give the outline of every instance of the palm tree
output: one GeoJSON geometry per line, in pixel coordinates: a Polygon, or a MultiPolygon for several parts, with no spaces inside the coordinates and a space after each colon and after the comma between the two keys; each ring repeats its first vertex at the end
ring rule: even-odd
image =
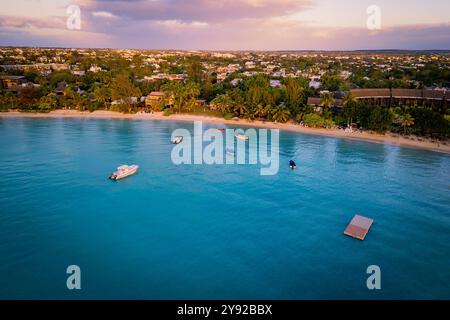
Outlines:
{"type": "Polygon", "coordinates": [[[227,94],[222,94],[217,96],[211,101],[210,106],[212,110],[217,110],[224,114],[224,113],[229,112],[231,108],[233,105],[233,101],[229,95],[227,94]]]}
{"type": "Polygon", "coordinates": [[[105,107],[107,101],[110,99],[111,95],[111,94],[108,88],[104,87],[99,87],[97,86],[94,90],[94,95],[96,100],[104,107],[105,107]]]}
{"type": "Polygon", "coordinates": [[[353,107],[357,105],[357,99],[353,96],[351,92],[349,90],[344,96],[342,101],[343,103],[343,105],[349,113],[348,112],[349,117],[348,126],[353,123],[353,107]]]}
{"type": "Polygon", "coordinates": [[[187,110],[191,110],[195,104],[200,92],[199,86],[193,82],[189,82],[185,85],[177,84],[171,90],[170,94],[174,97],[175,103],[178,108],[178,112],[181,113],[183,108],[186,108],[187,110]]]}
{"type": "Polygon", "coordinates": [[[329,108],[334,104],[334,98],[331,92],[325,91],[326,92],[322,92],[320,98],[320,102],[322,106],[329,108]]]}
{"type": "Polygon", "coordinates": [[[284,123],[290,120],[291,118],[291,114],[289,110],[286,106],[282,104],[275,108],[272,118],[274,121],[284,123]]]}
{"type": "Polygon", "coordinates": [[[406,114],[402,117],[401,121],[401,125],[404,129],[404,134],[408,133],[407,132],[407,128],[413,125],[414,125],[415,121],[413,120],[415,120],[410,114],[406,114]]]}
{"type": "Polygon", "coordinates": [[[261,104],[259,104],[255,109],[255,110],[254,114],[256,118],[260,119],[265,118],[268,114],[268,110],[272,109],[271,108],[270,106],[265,106],[261,104]]]}
{"type": "Polygon", "coordinates": [[[330,114],[329,110],[334,103],[334,98],[331,92],[327,91],[321,93],[320,101],[323,108],[322,112],[324,117],[328,118],[329,116],[330,118],[330,114]]]}
{"type": "Polygon", "coordinates": [[[246,114],[247,113],[247,109],[249,109],[243,104],[245,103],[239,103],[239,102],[234,105],[234,111],[240,116],[242,116],[246,114]]]}

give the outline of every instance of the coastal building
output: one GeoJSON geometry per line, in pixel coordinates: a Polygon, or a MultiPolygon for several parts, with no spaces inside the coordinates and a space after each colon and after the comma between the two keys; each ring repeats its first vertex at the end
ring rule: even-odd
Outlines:
{"type": "Polygon", "coordinates": [[[340,75],[341,79],[345,80],[349,79],[349,78],[352,74],[352,72],[346,70],[342,70],[344,71],[341,71],[340,75]]]}
{"type": "Polygon", "coordinates": [[[85,76],[86,72],[83,70],[71,70],[71,74],[77,76],[81,76],[79,77],[85,76]]]}
{"type": "Polygon", "coordinates": [[[245,62],[245,68],[248,69],[252,69],[256,67],[255,63],[252,61],[249,61],[245,62]]]}
{"type": "Polygon", "coordinates": [[[243,82],[243,79],[239,78],[235,78],[237,79],[234,79],[231,81],[230,82],[231,85],[235,87],[239,85],[239,84],[243,82]]]}
{"type": "Polygon", "coordinates": [[[67,85],[68,84],[60,82],[62,83],[58,83],[58,84],[55,90],[55,94],[58,96],[63,96],[67,87],[67,85]]]}
{"type": "MultiPolygon", "coordinates": [[[[399,105],[411,105],[434,106],[446,107],[449,99],[450,99],[450,90],[440,89],[442,90],[424,89],[404,89],[375,88],[371,89],[354,89],[350,90],[351,93],[356,100],[362,101],[366,104],[383,106],[387,107],[399,105]]],[[[338,107],[342,106],[342,92],[333,92],[334,100],[334,106],[338,107]]],[[[318,97],[309,97],[307,103],[307,104],[315,107],[321,106],[321,99],[318,97]]]]}
{"type": "Polygon", "coordinates": [[[402,105],[414,105],[416,104],[425,105],[446,106],[448,100],[447,95],[447,91],[443,89],[439,90],[425,89],[394,89],[384,88],[382,89],[355,89],[351,90],[352,95],[357,99],[373,104],[385,106],[402,105]]]}
{"type": "Polygon", "coordinates": [[[95,73],[102,71],[102,68],[98,66],[95,64],[91,65],[91,66],[89,70],[90,72],[95,73]]]}
{"type": "Polygon", "coordinates": [[[162,103],[165,95],[164,92],[158,91],[153,91],[155,92],[151,92],[146,98],[145,101],[145,105],[146,107],[151,109],[158,110],[162,107],[162,103]]]}
{"type": "Polygon", "coordinates": [[[34,64],[29,64],[25,65],[21,64],[1,65],[0,64],[0,69],[5,70],[3,71],[15,70],[28,71],[32,70],[36,70],[40,72],[42,74],[48,74],[54,71],[70,70],[69,69],[69,65],[67,64],[62,64],[54,63],[48,64],[40,63],[36,63],[34,64]]]}
{"type": "Polygon", "coordinates": [[[3,89],[7,90],[11,90],[23,83],[25,82],[25,80],[24,76],[0,76],[0,88],[3,89]]]}
{"type": "Polygon", "coordinates": [[[321,86],[320,78],[316,77],[314,77],[310,80],[309,85],[309,87],[314,89],[318,90],[321,86]]]}
{"type": "Polygon", "coordinates": [[[172,81],[184,81],[187,77],[187,75],[185,74],[167,74],[161,73],[159,74],[158,74],[150,76],[145,76],[144,79],[146,81],[153,81],[162,80],[166,79],[172,81]]]}
{"type": "Polygon", "coordinates": [[[282,85],[280,80],[270,80],[270,86],[273,88],[280,88],[282,85]]]}

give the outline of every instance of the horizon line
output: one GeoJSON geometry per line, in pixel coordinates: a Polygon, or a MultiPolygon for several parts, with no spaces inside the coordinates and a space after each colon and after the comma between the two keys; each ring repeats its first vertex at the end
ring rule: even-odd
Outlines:
{"type": "Polygon", "coordinates": [[[146,51],[180,51],[189,52],[193,51],[204,52],[445,52],[450,53],[450,49],[394,49],[390,48],[380,49],[275,49],[225,49],[180,49],[168,48],[164,49],[160,48],[131,48],[133,47],[125,48],[99,47],[76,47],[54,46],[44,46],[22,45],[17,46],[11,45],[0,45],[0,48],[29,48],[52,49],[79,49],[102,50],[123,50],[146,51]]]}

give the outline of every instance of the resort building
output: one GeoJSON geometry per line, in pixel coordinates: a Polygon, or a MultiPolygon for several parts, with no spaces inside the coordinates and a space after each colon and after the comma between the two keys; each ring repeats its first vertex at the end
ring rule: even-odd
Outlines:
{"type": "Polygon", "coordinates": [[[0,76],[0,89],[11,90],[12,90],[21,84],[24,83],[25,79],[24,76],[0,76]]]}
{"type": "Polygon", "coordinates": [[[162,105],[161,105],[164,99],[165,94],[163,93],[165,92],[155,91],[149,94],[145,100],[145,105],[147,108],[156,109],[160,109],[162,105]]]}
{"type": "MultiPolygon", "coordinates": [[[[369,105],[378,105],[387,107],[399,105],[410,105],[429,106],[446,107],[450,97],[450,90],[422,89],[402,89],[377,88],[373,89],[355,89],[349,90],[355,99],[363,102],[369,105]]],[[[315,107],[319,107],[322,105],[321,98],[317,97],[309,97],[307,103],[307,104],[315,107]]],[[[334,92],[334,107],[342,107],[342,96],[336,92],[334,92]]]]}
{"type": "Polygon", "coordinates": [[[450,94],[449,90],[415,89],[390,89],[387,88],[383,89],[354,89],[350,91],[356,99],[368,102],[372,104],[385,106],[404,105],[423,105],[446,106],[450,94]]]}

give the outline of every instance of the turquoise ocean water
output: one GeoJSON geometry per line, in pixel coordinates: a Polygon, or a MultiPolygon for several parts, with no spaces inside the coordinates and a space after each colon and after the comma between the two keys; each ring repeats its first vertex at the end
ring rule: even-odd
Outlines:
{"type": "Polygon", "coordinates": [[[237,165],[188,165],[176,166],[172,163],[170,137],[173,130],[181,127],[192,130],[193,123],[119,120],[0,118],[0,164],[2,175],[0,182],[0,298],[117,299],[381,299],[450,298],[450,156],[442,154],[393,146],[287,132],[280,132],[280,172],[274,176],[261,176],[259,166],[237,165]],[[358,213],[373,218],[375,222],[365,241],[352,240],[342,234],[353,215],[358,213]],[[140,164],[139,174],[119,182],[105,179],[119,164],[140,164]],[[70,292],[66,287],[66,267],[73,264],[80,265],[82,290],[70,292]],[[381,269],[381,291],[369,291],[366,286],[366,267],[377,264],[381,269]],[[299,167],[295,172],[288,169],[289,159],[295,159],[299,167]]]}

